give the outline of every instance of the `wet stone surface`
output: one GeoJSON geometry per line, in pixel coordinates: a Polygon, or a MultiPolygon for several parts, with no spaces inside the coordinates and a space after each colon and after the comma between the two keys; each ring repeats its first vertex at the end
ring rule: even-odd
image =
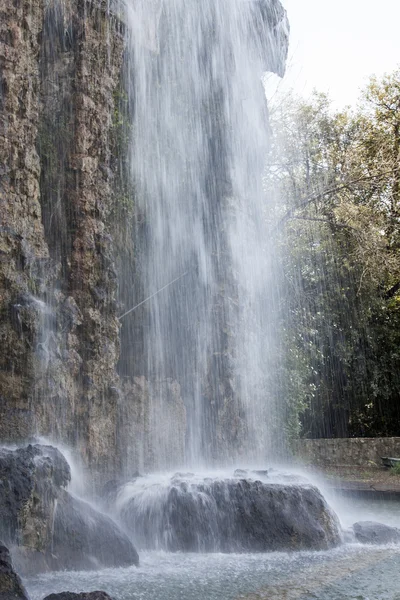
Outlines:
{"type": "Polygon", "coordinates": [[[378,545],[395,543],[393,544],[400,544],[400,530],[396,528],[385,525],[384,524],[372,521],[361,521],[352,525],[356,540],[365,544],[374,544],[378,545]]]}
{"type": "Polygon", "coordinates": [[[176,474],[157,483],[154,478],[141,478],[121,491],[121,501],[119,505],[119,516],[139,547],[149,549],[162,549],[175,552],[256,552],[309,549],[324,550],[341,544],[341,531],[338,519],[317,488],[305,482],[299,482],[294,478],[286,480],[283,475],[280,482],[270,482],[264,472],[265,481],[261,481],[255,472],[236,471],[236,477],[227,478],[211,476],[203,478],[182,474],[176,474]]]}

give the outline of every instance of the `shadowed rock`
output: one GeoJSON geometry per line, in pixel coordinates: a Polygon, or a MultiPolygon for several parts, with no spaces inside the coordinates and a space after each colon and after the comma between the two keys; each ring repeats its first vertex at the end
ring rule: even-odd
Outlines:
{"type": "Polygon", "coordinates": [[[45,571],[67,569],[92,569],[101,566],[123,566],[138,564],[138,555],[133,545],[116,523],[88,504],[71,496],[65,489],[70,480],[70,467],[61,452],[50,446],[31,445],[16,450],[0,449],[0,534],[10,546],[17,569],[23,576],[45,571]]]}
{"type": "Polygon", "coordinates": [[[136,543],[145,548],[160,548],[171,551],[221,552],[275,551],[279,550],[328,549],[341,543],[341,532],[337,517],[330,509],[318,489],[308,484],[269,483],[254,479],[225,479],[183,480],[175,475],[170,481],[156,485],[151,481],[146,488],[145,478],[131,487],[127,486],[120,494],[120,517],[135,536],[136,543]]]}
{"type": "Polygon", "coordinates": [[[14,571],[8,549],[0,542],[0,600],[29,600],[29,597],[23,585],[19,576],[14,571]]]}
{"type": "Polygon", "coordinates": [[[65,458],[56,448],[36,444],[14,450],[0,448],[0,534],[5,541],[11,543],[17,543],[39,551],[45,550],[51,544],[51,526],[53,521],[55,501],[61,487],[65,487],[71,479],[70,468],[65,458]]]}
{"type": "Polygon", "coordinates": [[[362,522],[358,522],[353,525],[353,529],[356,540],[365,544],[379,544],[400,543],[400,530],[383,524],[371,521],[364,521],[362,522]]]}
{"type": "Polygon", "coordinates": [[[92,569],[100,566],[107,567],[138,565],[139,559],[137,552],[129,539],[110,518],[94,509],[91,505],[64,492],[60,497],[58,502],[54,525],[54,531],[52,547],[53,561],[53,568],[58,569],[68,568],[73,569],[92,569]]]}

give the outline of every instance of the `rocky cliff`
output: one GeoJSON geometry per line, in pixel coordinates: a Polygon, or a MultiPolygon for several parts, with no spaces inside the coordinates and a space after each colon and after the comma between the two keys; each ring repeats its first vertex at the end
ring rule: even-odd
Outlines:
{"type": "MultiPolygon", "coordinates": [[[[134,326],[122,332],[124,355],[119,360],[121,306],[126,309],[142,299],[142,285],[138,255],[146,250],[146,215],[135,201],[135,187],[129,179],[126,149],[132,141],[130,120],[135,110],[134,98],[127,99],[124,80],[135,75],[123,57],[127,39],[121,5],[103,0],[1,0],[0,5],[0,434],[1,443],[25,441],[39,435],[74,446],[99,481],[118,471],[165,466],[183,459],[187,435],[187,417],[178,377],[149,380],[144,361],[148,320],[145,307],[136,313],[134,326]],[[162,437],[167,422],[169,434],[162,437]],[[131,278],[124,277],[130,268],[131,278]]],[[[286,14],[277,0],[254,0],[261,29],[269,28],[266,68],[282,73],[287,50],[286,14]]],[[[155,68],[162,63],[163,1],[157,0],[145,12],[133,3],[137,20],[146,18],[137,30],[155,68]]]]}
{"type": "Polygon", "coordinates": [[[111,144],[114,109],[114,92],[119,82],[123,48],[122,24],[105,3],[76,0],[54,2],[20,0],[12,3],[2,2],[0,10],[1,125],[0,252],[0,338],[1,342],[0,411],[0,439],[4,442],[16,441],[40,434],[72,444],[79,449],[87,464],[98,472],[114,469],[116,458],[117,392],[118,380],[115,369],[118,353],[119,326],[116,316],[116,280],[107,221],[112,202],[111,144]]]}

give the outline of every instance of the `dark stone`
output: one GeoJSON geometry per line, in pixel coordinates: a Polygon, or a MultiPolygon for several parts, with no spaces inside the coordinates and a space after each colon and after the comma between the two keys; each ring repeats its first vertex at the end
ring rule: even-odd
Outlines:
{"type": "Polygon", "coordinates": [[[100,567],[113,567],[139,565],[139,557],[133,545],[129,539],[113,520],[94,509],[91,505],[64,492],[59,496],[54,524],[54,532],[52,542],[53,561],[51,565],[53,569],[92,569],[100,567]]]}
{"type": "Polygon", "coordinates": [[[80,593],[64,592],[55,594],[51,594],[43,600],[113,600],[110,596],[104,592],[100,591],[95,591],[93,592],[84,593],[80,593]]]}
{"type": "Polygon", "coordinates": [[[115,479],[106,482],[100,492],[100,496],[102,503],[106,506],[112,506],[116,501],[119,489],[122,487],[123,483],[122,481],[115,479]]]}
{"type": "Polygon", "coordinates": [[[55,499],[61,486],[65,486],[69,483],[71,475],[69,465],[63,456],[56,448],[36,444],[14,450],[0,448],[0,534],[7,542],[18,543],[24,541],[28,542],[29,516],[34,518],[38,516],[41,522],[42,538],[45,534],[43,530],[47,529],[47,522],[51,517],[55,499]]]}
{"type": "Polygon", "coordinates": [[[383,524],[371,521],[364,521],[362,522],[358,522],[353,525],[353,529],[356,540],[365,544],[379,544],[400,543],[400,530],[383,524]]]}
{"type": "Polygon", "coordinates": [[[140,486],[136,497],[134,489],[131,497],[122,507],[120,517],[132,533],[139,547],[150,548],[162,548],[169,551],[200,552],[256,552],[309,549],[324,550],[341,544],[341,530],[337,517],[330,509],[318,489],[309,484],[274,484],[245,479],[207,480],[202,482],[178,481],[175,476],[168,485],[149,487],[146,491],[140,486]]]}
{"type": "Polygon", "coordinates": [[[14,571],[8,549],[0,541],[0,600],[29,600],[29,597],[23,585],[19,576],[14,571]]]}
{"type": "Polygon", "coordinates": [[[64,302],[61,308],[61,314],[63,326],[69,329],[73,329],[82,324],[82,315],[73,297],[67,297],[64,302]]]}
{"type": "Polygon", "coordinates": [[[86,503],[71,496],[65,489],[71,478],[70,468],[64,456],[55,447],[33,444],[16,450],[0,449],[0,534],[7,543],[12,544],[11,550],[19,572],[25,575],[31,575],[41,571],[68,569],[92,569],[101,566],[123,566],[138,564],[138,555],[131,542],[113,521],[86,503]]]}

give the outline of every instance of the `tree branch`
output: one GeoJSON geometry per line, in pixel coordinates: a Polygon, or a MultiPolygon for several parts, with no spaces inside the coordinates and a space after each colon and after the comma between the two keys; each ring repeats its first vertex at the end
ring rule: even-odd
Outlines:
{"type": "Polygon", "coordinates": [[[384,294],[384,299],[387,300],[388,300],[394,297],[400,290],[400,282],[398,282],[384,294]]]}
{"type": "Polygon", "coordinates": [[[297,205],[288,211],[280,220],[277,225],[276,229],[278,229],[288,220],[294,217],[296,212],[305,208],[314,202],[321,200],[327,196],[337,193],[346,189],[348,189],[360,182],[381,179],[393,172],[391,170],[378,175],[374,175],[366,177],[362,177],[348,182],[341,185],[332,187],[320,192],[313,194],[302,201],[297,205]]]}
{"type": "Polygon", "coordinates": [[[343,228],[350,229],[354,231],[359,232],[360,230],[350,225],[344,223],[340,223],[326,219],[314,217],[300,216],[293,216],[288,218],[291,220],[303,220],[317,222],[325,223],[337,228],[343,228]]]}

